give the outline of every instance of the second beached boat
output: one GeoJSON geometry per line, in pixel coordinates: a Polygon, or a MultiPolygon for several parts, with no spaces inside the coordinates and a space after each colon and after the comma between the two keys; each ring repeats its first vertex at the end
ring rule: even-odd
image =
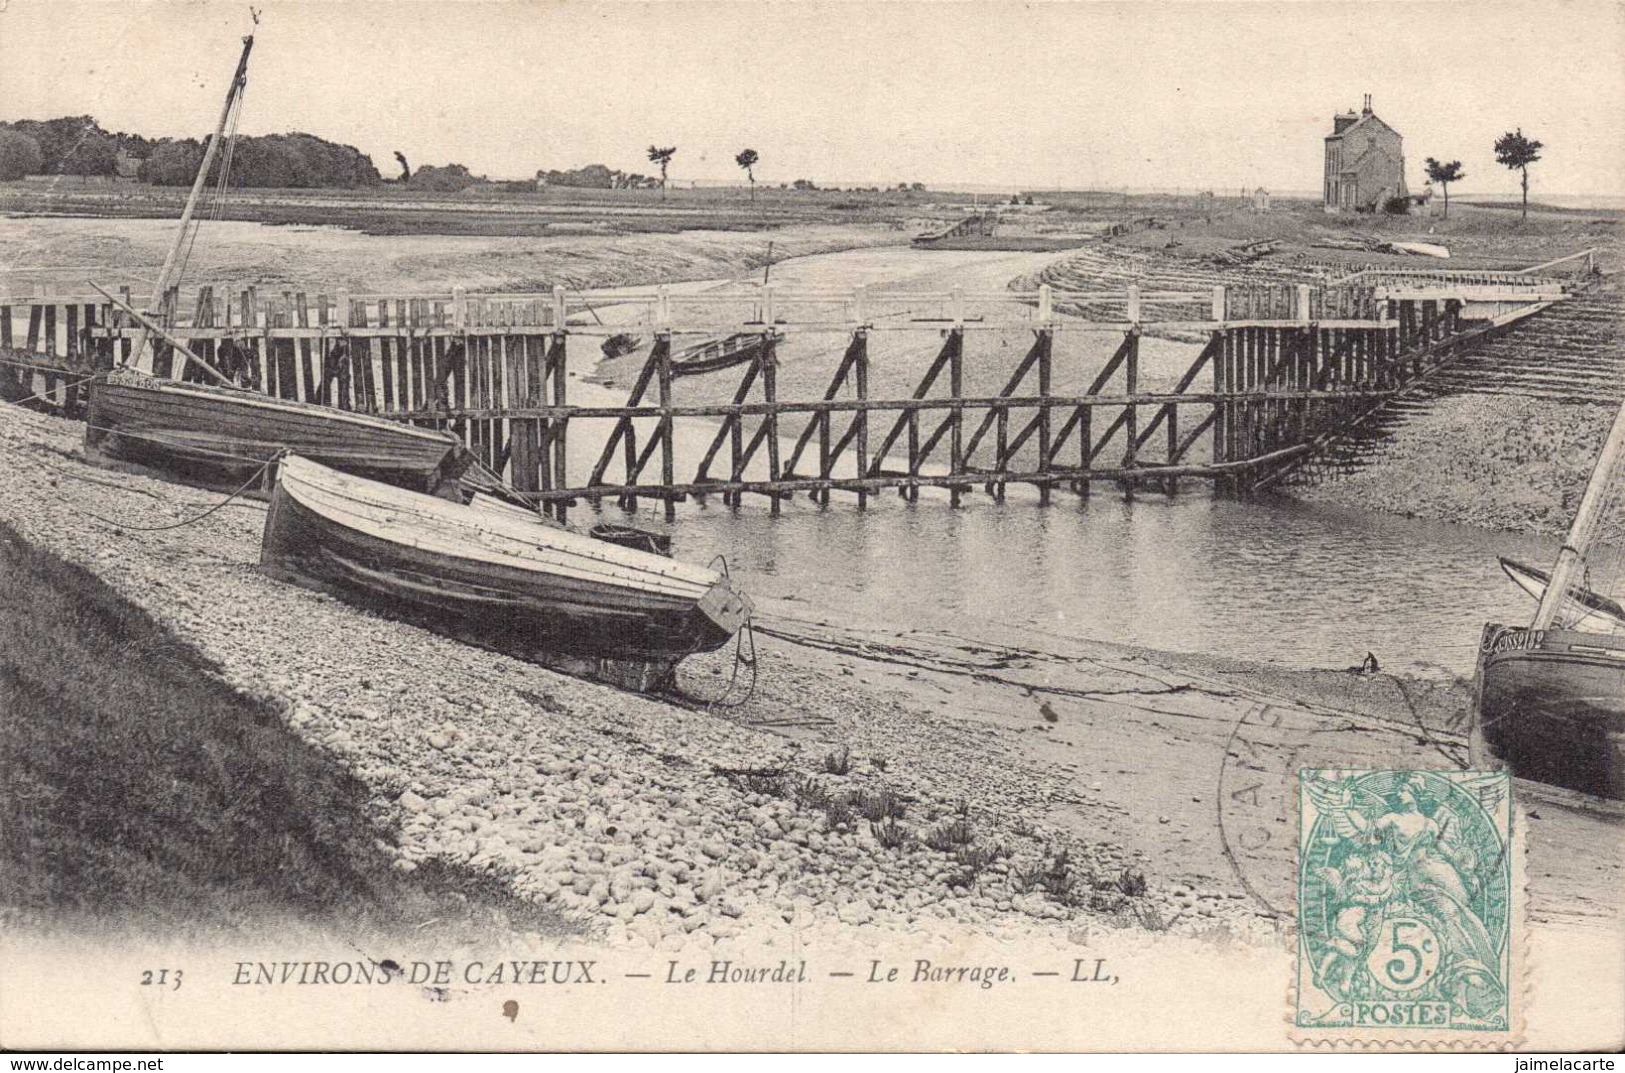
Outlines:
{"type": "Polygon", "coordinates": [[[332,467],[417,491],[432,492],[461,476],[471,460],[454,436],[366,414],[267,396],[256,392],[165,379],[119,368],[90,383],[86,446],[103,455],[189,475],[212,482],[241,482],[279,452],[290,451],[332,467]]]}

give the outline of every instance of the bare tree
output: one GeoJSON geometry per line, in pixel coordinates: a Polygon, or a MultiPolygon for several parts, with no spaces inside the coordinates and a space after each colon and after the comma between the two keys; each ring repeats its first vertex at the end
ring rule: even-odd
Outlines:
{"type": "Polygon", "coordinates": [[[1522,220],[1527,221],[1528,187],[1528,166],[1540,160],[1540,151],[1543,147],[1542,142],[1525,137],[1519,128],[1503,135],[1493,144],[1497,162],[1510,169],[1521,171],[1522,201],[1522,220]]]}
{"type": "Polygon", "coordinates": [[[666,197],[668,166],[677,151],[677,147],[659,147],[651,145],[647,152],[648,159],[660,168],[662,197],[666,197]]]}

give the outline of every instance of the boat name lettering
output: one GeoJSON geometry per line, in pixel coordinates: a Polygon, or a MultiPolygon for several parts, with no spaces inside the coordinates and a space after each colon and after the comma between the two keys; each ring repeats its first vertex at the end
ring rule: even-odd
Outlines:
{"type": "Polygon", "coordinates": [[[1540,648],[1548,631],[1521,628],[1505,628],[1490,635],[1484,643],[1484,651],[1491,653],[1540,648]]]}

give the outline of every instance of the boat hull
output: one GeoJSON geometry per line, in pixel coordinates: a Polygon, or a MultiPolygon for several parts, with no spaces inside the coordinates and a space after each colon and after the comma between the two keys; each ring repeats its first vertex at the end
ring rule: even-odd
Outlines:
{"type": "MultiPolygon", "coordinates": [[[[736,633],[713,618],[716,601],[739,597],[722,581],[709,592],[697,586],[693,593],[651,591],[571,573],[519,568],[384,538],[332,517],[295,496],[281,481],[273,492],[262,544],[261,568],[278,578],[316,588],[469,643],[634,690],[647,691],[669,687],[677,663],[686,656],[719,648],[736,633]]],[[[535,540],[544,544],[555,531],[535,523],[535,540]]],[[[456,508],[487,516],[476,508],[456,508]]]]}
{"type": "Polygon", "coordinates": [[[365,415],[275,399],[254,393],[143,377],[92,381],[85,446],[109,458],[145,465],[210,483],[239,483],[280,452],[291,451],[336,469],[418,491],[432,491],[458,474],[461,449],[454,437],[365,415]]]}
{"type": "Polygon", "coordinates": [[[1566,630],[1533,630],[1491,624],[1484,629],[1475,684],[1476,736],[1491,756],[1506,763],[1515,776],[1615,800],[1625,799],[1625,637],[1566,630]]]}
{"type": "Polygon", "coordinates": [[[689,348],[673,358],[671,375],[678,377],[706,374],[736,367],[759,359],[764,343],[761,333],[735,333],[737,334],[689,348]]]}

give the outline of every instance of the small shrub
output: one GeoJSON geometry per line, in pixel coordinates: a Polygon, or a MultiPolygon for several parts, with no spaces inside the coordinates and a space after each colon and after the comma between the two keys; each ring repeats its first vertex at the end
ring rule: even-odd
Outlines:
{"type": "Polygon", "coordinates": [[[878,843],[885,849],[901,849],[912,841],[909,832],[891,816],[887,816],[883,821],[871,821],[870,825],[871,831],[878,843]]]}
{"type": "Polygon", "coordinates": [[[837,749],[825,755],[823,762],[824,769],[827,774],[842,776],[847,775],[850,771],[850,748],[844,745],[837,749]]]}
{"type": "Polygon", "coordinates": [[[871,764],[876,771],[883,773],[887,770],[888,761],[884,758],[876,757],[871,759],[871,764]]]}
{"type": "Polygon", "coordinates": [[[873,822],[902,819],[906,811],[906,807],[901,797],[889,789],[882,789],[878,793],[858,792],[853,795],[849,802],[858,814],[864,818],[873,822]]]}
{"type": "Polygon", "coordinates": [[[932,830],[925,839],[926,845],[941,852],[950,853],[973,842],[974,833],[970,825],[964,818],[960,817],[949,823],[932,830]]]}
{"type": "Polygon", "coordinates": [[[1411,202],[1408,197],[1391,197],[1383,204],[1383,212],[1388,215],[1406,215],[1410,214],[1411,202]]]}
{"type": "Polygon", "coordinates": [[[1147,893],[1148,885],[1144,873],[1126,868],[1116,880],[1116,887],[1124,895],[1131,898],[1141,898],[1147,893]]]}
{"type": "Polygon", "coordinates": [[[1002,843],[990,846],[964,845],[953,852],[954,860],[968,870],[978,874],[996,861],[1008,855],[1008,849],[1002,843]]]}
{"type": "Polygon", "coordinates": [[[722,776],[735,788],[745,792],[767,794],[774,796],[783,796],[786,786],[786,772],[780,768],[728,768],[713,766],[712,770],[714,774],[722,776]]]}
{"type": "Polygon", "coordinates": [[[841,827],[849,827],[855,821],[855,816],[851,808],[844,802],[836,800],[831,800],[824,810],[829,829],[834,830],[841,827]]]}
{"type": "Polygon", "coordinates": [[[786,791],[784,775],[774,775],[753,773],[744,776],[744,789],[749,792],[774,797],[783,797],[786,791]]]}
{"type": "Polygon", "coordinates": [[[1054,900],[1067,904],[1072,895],[1076,879],[1070,860],[1069,850],[1063,848],[1052,857],[1045,861],[1040,868],[1029,874],[1036,886],[1054,900]]]}
{"type": "Polygon", "coordinates": [[[804,777],[795,784],[793,794],[798,804],[806,808],[821,810],[827,809],[833,800],[827,791],[813,777],[804,777]]]}
{"type": "Polygon", "coordinates": [[[1134,914],[1141,926],[1150,931],[1157,932],[1166,931],[1171,925],[1171,921],[1164,917],[1159,907],[1155,903],[1143,902],[1134,903],[1134,914]]]}

